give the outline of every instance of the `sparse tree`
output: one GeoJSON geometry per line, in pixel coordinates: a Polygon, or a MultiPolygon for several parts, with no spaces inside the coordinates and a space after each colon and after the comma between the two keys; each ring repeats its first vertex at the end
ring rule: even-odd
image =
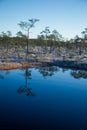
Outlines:
{"type": "Polygon", "coordinates": [[[82,40],[77,34],[74,39],[75,45],[76,45],[76,49],[79,49],[79,54],[80,56],[82,51],[81,46],[81,42],[82,44],[81,40],[82,40]]]}
{"type": "Polygon", "coordinates": [[[43,37],[44,35],[45,41],[46,39],[46,43],[45,50],[47,47],[47,41],[49,37],[50,31],[49,26],[45,27],[45,29],[40,33],[43,37]]]}
{"type": "Polygon", "coordinates": [[[17,37],[22,37],[23,33],[20,31],[16,33],[17,37]]]}
{"type": "Polygon", "coordinates": [[[26,22],[22,21],[18,24],[21,28],[22,29],[27,32],[27,48],[26,59],[27,61],[28,51],[29,39],[30,29],[34,27],[36,22],[40,21],[38,20],[40,19],[30,19],[26,22]]]}
{"type": "Polygon", "coordinates": [[[42,34],[43,35],[38,35],[37,39],[41,40],[45,40],[45,36],[42,34]]]}
{"type": "Polygon", "coordinates": [[[25,34],[24,34],[20,31],[16,33],[17,37],[25,39],[27,38],[25,34]]]}
{"type": "Polygon", "coordinates": [[[86,43],[87,45],[87,28],[85,28],[85,30],[81,32],[82,34],[82,36],[85,44],[86,43]]]}
{"type": "Polygon", "coordinates": [[[10,38],[12,35],[11,31],[6,31],[8,32],[3,32],[1,33],[1,37],[2,37],[4,42],[7,47],[7,53],[8,51],[8,47],[10,42],[10,38]]]}
{"type": "Polygon", "coordinates": [[[52,31],[53,39],[55,41],[61,41],[62,40],[62,36],[56,29],[52,31]]]}
{"type": "Polygon", "coordinates": [[[46,42],[47,42],[50,32],[49,26],[45,27],[45,29],[39,34],[44,35],[45,33],[45,38],[46,42]]]}
{"type": "Polygon", "coordinates": [[[7,31],[7,36],[9,37],[13,36],[12,35],[11,31],[7,31]]]}

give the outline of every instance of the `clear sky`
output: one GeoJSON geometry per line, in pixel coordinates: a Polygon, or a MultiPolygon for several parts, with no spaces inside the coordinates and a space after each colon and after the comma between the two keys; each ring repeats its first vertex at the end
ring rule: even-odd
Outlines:
{"type": "Polygon", "coordinates": [[[87,26],[87,0],[0,0],[0,32],[10,30],[14,36],[18,31],[22,30],[18,26],[17,24],[21,21],[28,21],[26,20],[33,18],[37,18],[41,20],[37,23],[36,24],[35,28],[31,29],[31,33],[30,35],[31,37],[35,37],[47,26],[49,26],[51,31],[52,30],[55,29],[59,32],[65,37],[67,38],[71,38],[78,34],[79,35],[87,26]]]}

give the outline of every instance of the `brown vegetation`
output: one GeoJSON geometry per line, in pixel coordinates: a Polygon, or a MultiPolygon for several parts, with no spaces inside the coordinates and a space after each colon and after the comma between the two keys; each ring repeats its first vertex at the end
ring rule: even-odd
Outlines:
{"type": "Polygon", "coordinates": [[[6,62],[2,63],[1,61],[0,66],[0,70],[5,70],[18,69],[28,68],[32,68],[36,67],[34,68],[43,67],[49,65],[49,63],[45,62],[44,65],[41,61],[41,63],[37,62],[33,62],[29,63],[25,62],[26,63],[11,63],[13,62],[9,63],[6,62]]]}

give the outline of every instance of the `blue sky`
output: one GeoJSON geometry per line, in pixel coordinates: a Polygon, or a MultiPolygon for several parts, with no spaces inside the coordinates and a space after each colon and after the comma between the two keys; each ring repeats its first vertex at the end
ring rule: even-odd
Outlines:
{"type": "MultiPolygon", "coordinates": [[[[10,30],[14,36],[20,29],[21,31],[20,27],[18,27],[17,23],[19,23],[21,21],[28,21],[26,20],[33,18],[37,18],[41,20],[37,23],[36,24],[35,28],[32,28],[31,30],[30,37],[35,37],[47,26],[49,26],[51,31],[52,30],[55,29],[59,32],[65,37],[67,38],[71,38],[78,34],[79,36],[82,30],[83,31],[87,26],[87,0],[0,0],[0,32],[10,30]]],[[[26,33],[25,31],[24,33],[26,33]]]]}

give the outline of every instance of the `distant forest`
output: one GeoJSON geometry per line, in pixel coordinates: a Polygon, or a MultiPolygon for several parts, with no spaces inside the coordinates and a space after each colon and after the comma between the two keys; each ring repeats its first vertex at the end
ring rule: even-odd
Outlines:
{"type": "MultiPolygon", "coordinates": [[[[51,32],[47,26],[45,29],[45,30],[40,33],[37,37],[37,39],[29,39],[29,45],[32,46],[46,46],[61,47],[74,48],[72,47],[77,48],[87,48],[87,28],[83,31],[81,32],[82,36],[80,37],[77,35],[73,38],[69,40],[65,40],[60,33],[56,30],[54,30],[51,32]],[[46,28],[48,32],[46,32],[45,34],[46,28]]],[[[0,35],[0,46],[2,46],[7,47],[16,45],[16,46],[18,45],[25,46],[27,41],[27,36],[21,32],[22,31],[17,32],[15,37],[12,37],[12,35],[11,31],[6,31],[8,32],[2,32],[0,35]]]]}
{"type": "Polygon", "coordinates": [[[26,31],[26,34],[28,35],[23,34],[22,31],[19,31],[17,32],[15,37],[12,37],[12,35],[11,31],[3,32],[1,32],[0,37],[0,48],[5,47],[6,50],[6,47],[8,51],[8,48],[17,47],[17,48],[21,46],[22,47],[26,47],[26,53],[30,52],[29,51],[29,46],[36,47],[34,46],[39,46],[43,48],[47,51],[49,46],[51,51],[53,50],[51,49],[56,50],[54,49],[59,48],[58,51],[60,51],[60,54],[61,52],[60,50],[62,49],[62,54],[65,51],[67,53],[71,48],[72,52],[75,52],[80,55],[83,53],[83,54],[87,53],[87,28],[84,29],[81,33],[81,37],[77,35],[73,38],[69,40],[65,40],[65,38],[55,29],[52,31],[51,32],[49,26],[46,26],[40,33],[39,35],[38,33],[37,39],[30,39],[29,35],[30,33],[30,28],[31,30],[34,26],[35,27],[36,22],[40,21],[38,20],[40,19],[30,19],[26,22],[22,21],[19,23],[18,24],[22,30],[26,31]],[[63,48],[67,49],[65,50],[63,52],[63,48]]]}

